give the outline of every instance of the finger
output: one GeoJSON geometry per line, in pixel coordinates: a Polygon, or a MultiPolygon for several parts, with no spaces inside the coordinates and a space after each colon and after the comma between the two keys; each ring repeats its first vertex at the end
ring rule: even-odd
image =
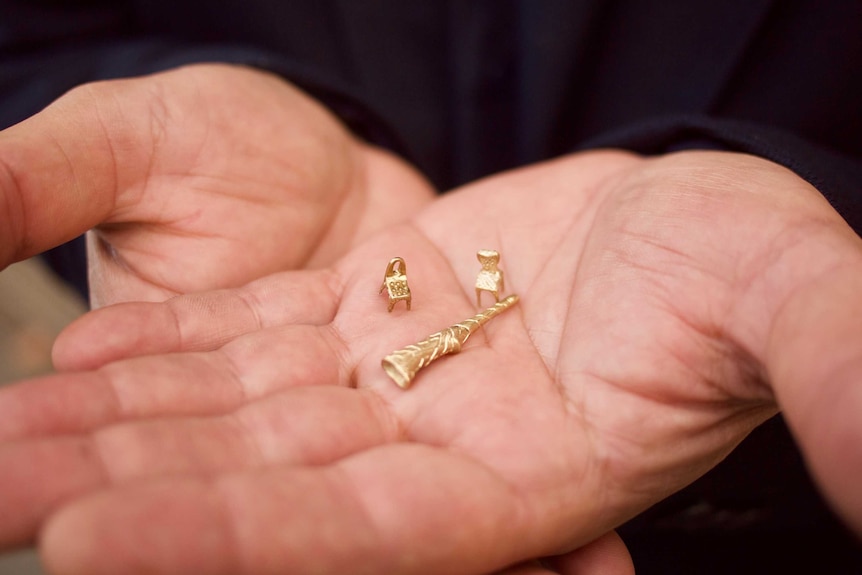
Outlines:
{"type": "Polygon", "coordinates": [[[836,510],[857,532],[862,534],[862,492],[857,478],[862,477],[862,426],[858,415],[862,412],[862,265],[862,249],[854,256],[849,256],[844,264],[831,270],[794,293],[773,322],[767,354],[767,367],[777,398],[815,476],[836,510]]]}
{"type": "Polygon", "coordinates": [[[0,229],[0,267],[43,251],[73,238],[106,219],[115,207],[118,185],[117,164],[123,164],[127,175],[133,178],[144,177],[147,164],[143,147],[134,145],[133,130],[111,98],[96,98],[95,91],[107,89],[105,84],[75,89],[40,113],[0,133],[0,219],[4,224],[0,229]]]}
{"type": "Polygon", "coordinates": [[[92,452],[76,438],[59,438],[53,441],[10,443],[0,443],[0,491],[3,495],[0,499],[0,550],[27,545],[32,542],[39,524],[61,503],[90,490],[95,486],[104,484],[104,476],[98,461],[92,452]]]}
{"type": "Polygon", "coordinates": [[[141,357],[110,364],[96,371],[54,375],[14,385],[0,390],[0,441],[56,434],[84,432],[113,422],[151,417],[219,414],[232,410],[245,403],[283,389],[307,385],[349,385],[352,369],[339,354],[340,342],[328,327],[288,326],[248,334],[217,351],[141,357]]]}
{"type": "Polygon", "coordinates": [[[53,348],[53,361],[58,370],[80,370],[93,369],[122,358],[173,352],[214,350],[243,334],[271,327],[292,324],[322,325],[331,321],[335,313],[340,290],[336,276],[329,271],[289,272],[272,275],[241,288],[178,296],[162,303],[139,302],[118,304],[93,311],[74,322],[61,333],[53,348]]]}
{"type": "Polygon", "coordinates": [[[95,372],[52,375],[16,384],[0,390],[0,439],[5,441],[49,435],[82,432],[112,422],[149,416],[219,413],[239,405],[244,396],[241,383],[234,377],[229,364],[221,354],[185,354],[116,363],[95,372]]]}
{"type": "Polygon", "coordinates": [[[111,483],[161,475],[182,473],[209,474],[288,463],[314,465],[325,464],[360,450],[396,440],[400,433],[398,424],[378,397],[370,392],[325,386],[298,388],[278,393],[219,417],[169,418],[126,423],[102,429],[81,439],[98,451],[111,483]]]}
{"type": "Polygon", "coordinates": [[[623,541],[615,531],[611,531],[588,544],[564,555],[545,560],[556,572],[562,575],[634,575],[635,571],[631,556],[623,541]]]}
{"type": "Polygon", "coordinates": [[[60,575],[114,573],[258,573],[480,573],[499,569],[537,551],[548,533],[531,525],[531,512],[509,484],[480,464],[460,456],[417,444],[398,444],[374,449],[326,467],[277,469],[261,474],[247,473],[223,477],[217,481],[178,477],[154,483],[130,485],[79,501],[56,515],[42,535],[42,552],[50,572],[60,575]]]}
{"type": "Polygon", "coordinates": [[[35,534],[39,524],[59,505],[68,500],[107,486],[155,476],[193,473],[208,476],[216,473],[279,464],[325,464],[354,452],[397,440],[399,427],[377,397],[370,393],[341,388],[318,387],[289,390],[220,417],[165,419],[116,425],[85,436],[55,438],[16,442],[0,446],[0,491],[4,496],[0,501],[0,547],[27,543],[35,534]]]}

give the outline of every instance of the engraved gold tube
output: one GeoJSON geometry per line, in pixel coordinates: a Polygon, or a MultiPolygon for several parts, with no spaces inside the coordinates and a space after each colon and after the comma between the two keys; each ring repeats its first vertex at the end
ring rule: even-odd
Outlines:
{"type": "Polygon", "coordinates": [[[381,362],[384,370],[399,387],[406,389],[410,386],[417,373],[423,368],[444,355],[458,353],[471,334],[492,318],[514,305],[519,299],[517,295],[511,295],[473,317],[429,336],[420,342],[406,347],[387,355],[381,362]]]}

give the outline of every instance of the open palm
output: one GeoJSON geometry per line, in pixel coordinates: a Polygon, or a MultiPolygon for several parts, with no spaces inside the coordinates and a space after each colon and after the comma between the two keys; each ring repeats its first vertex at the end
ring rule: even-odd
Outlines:
{"type": "Polygon", "coordinates": [[[7,177],[0,181],[0,216],[9,224],[0,235],[0,265],[28,256],[95,228],[89,235],[89,261],[94,306],[127,300],[162,300],[175,294],[239,285],[272,272],[328,264],[371,231],[404,218],[432,198],[428,184],[402,160],[359,141],[320,104],[276,76],[248,68],[223,65],[196,65],[146,77],[88,84],[75,89],[32,118],[0,134],[0,162],[7,177]]]}
{"type": "MultiPolygon", "coordinates": [[[[99,310],[72,327],[58,343],[58,361],[69,369],[96,368],[30,382],[0,394],[0,464],[15,471],[0,478],[3,541],[26,541],[47,521],[43,544],[46,561],[57,573],[172,572],[219,573],[483,573],[532,557],[562,553],[589,542],[704,473],[781,405],[802,436],[824,438],[807,412],[812,380],[836,390],[849,386],[851,353],[823,355],[819,345],[836,351],[835,333],[858,344],[860,328],[822,307],[806,317],[812,301],[848,296],[841,284],[861,285],[859,241],[819,195],[790,172],[758,159],[721,153],[684,153],[650,161],[614,151],[578,155],[482,181],[444,197],[401,226],[376,235],[327,270],[284,272],[236,289],[179,297],[162,304],[124,304],[99,310]],[[396,387],[379,366],[382,356],[475,313],[473,287],[481,248],[499,249],[509,289],[522,297],[518,306],[488,323],[461,351],[426,368],[407,392],[396,387]],[[377,294],[386,263],[395,255],[407,261],[414,306],[387,313],[385,297],[377,294]],[[813,349],[799,329],[800,316],[823,340],[813,349]]],[[[813,462],[832,496],[844,504],[845,486],[829,474],[836,455],[826,442],[813,462]]]]}

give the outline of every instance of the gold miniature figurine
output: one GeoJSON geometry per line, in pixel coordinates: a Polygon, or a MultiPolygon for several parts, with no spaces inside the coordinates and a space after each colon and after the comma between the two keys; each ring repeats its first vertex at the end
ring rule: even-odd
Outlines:
{"type": "Polygon", "coordinates": [[[399,301],[405,300],[407,310],[411,310],[411,293],[407,281],[407,271],[406,264],[403,258],[396,257],[391,259],[386,269],[385,276],[379,292],[382,293],[386,288],[389,297],[388,312],[391,312],[395,304],[399,301]]]}
{"type": "Polygon", "coordinates": [[[477,277],[475,286],[477,299],[477,307],[481,307],[481,292],[486,291],[491,292],[495,298],[495,302],[500,302],[500,292],[504,291],[504,276],[503,271],[498,268],[500,256],[498,252],[493,250],[481,250],[477,253],[477,257],[482,267],[477,277]]]}
{"type": "Polygon", "coordinates": [[[471,318],[453,325],[446,329],[429,336],[419,343],[411,345],[387,355],[381,362],[383,369],[399,387],[406,389],[410,386],[418,371],[444,355],[458,353],[463,345],[471,335],[489,320],[516,304],[519,300],[518,296],[513,294],[471,318]]]}

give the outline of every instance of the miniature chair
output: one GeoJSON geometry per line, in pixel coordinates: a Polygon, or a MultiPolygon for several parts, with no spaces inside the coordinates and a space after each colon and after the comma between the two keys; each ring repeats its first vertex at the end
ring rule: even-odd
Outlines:
{"type": "Polygon", "coordinates": [[[492,250],[481,250],[477,253],[477,257],[482,267],[477,277],[475,286],[477,299],[477,306],[481,308],[481,292],[487,291],[493,294],[496,302],[500,302],[500,292],[504,290],[504,278],[503,271],[497,268],[500,257],[499,252],[492,250]]]}
{"type": "Polygon", "coordinates": [[[407,271],[405,261],[399,257],[392,258],[387,266],[382,286],[381,286],[379,293],[382,293],[385,288],[388,292],[389,300],[388,311],[391,312],[395,304],[399,301],[405,300],[406,304],[407,310],[411,310],[411,293],[407,281],[407,271]]]}

